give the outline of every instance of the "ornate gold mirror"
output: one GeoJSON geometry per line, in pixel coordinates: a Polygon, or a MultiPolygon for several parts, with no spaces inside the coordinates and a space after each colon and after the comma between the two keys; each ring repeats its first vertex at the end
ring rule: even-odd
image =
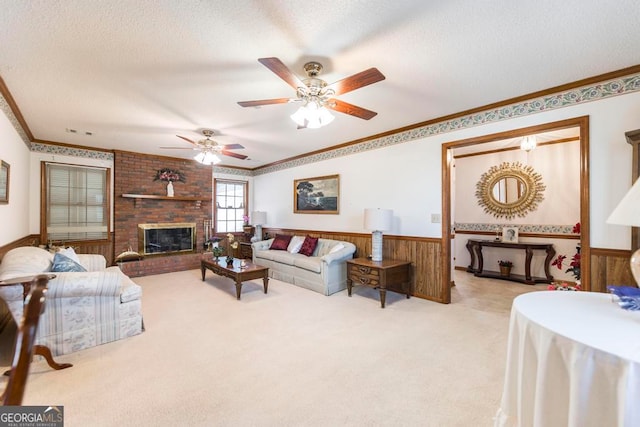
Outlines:
{"type": "Polygon", "coordinates": [[[502,164],[492,167],[482,175],[476,186],[476,195],[479,205],[483,207],[485,211],[499,218],[511,219],[516,216],[523,217],[536,209],[538,205],[544,198],[542,193],[545,189],[541,176],[530,166],[525,166],[518,162],[503,162],[502,164]]]}

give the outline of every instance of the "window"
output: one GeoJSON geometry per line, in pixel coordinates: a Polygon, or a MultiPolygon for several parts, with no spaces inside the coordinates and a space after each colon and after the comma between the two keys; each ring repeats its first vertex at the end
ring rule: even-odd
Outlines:
{"type": "Polygon", "coordinates": [[[109,169],[93,167],[76,166],[50,163],[44,163],[45,188],[43,193],[45,220],[46,227],[43,231],[44,240],[63,241],[108,239],[109,233],[109,214],[108,195],[109,169]]]}
{"type": "Polygon", "coordinates": [[[214,187],[215,189],[215,233],[241,232],[244,223],[243,216],[247,214],[247,182],[216,179],[214,187]]]}

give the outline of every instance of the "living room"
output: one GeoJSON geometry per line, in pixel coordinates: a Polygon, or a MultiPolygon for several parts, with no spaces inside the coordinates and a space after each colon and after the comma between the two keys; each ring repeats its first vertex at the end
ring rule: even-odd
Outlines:
{"type": "MultiPolygon", "coordinates": [[[[149,141],[154,150],[147,152],[126,149],[126,142],[115,136],[111,147],[85,146],[72,133],[64,138],[50,138],[33,118],[34,111],[23,102],[25,89],[12,84],[12,65],[1,60],[0,136],[3,142],[0,159],[10,165],[9,202],[0,206],[0,222],[11,225],[0,228],[0,255],[17,246],[47,244],[41,240],[41,162],[49,162],[106,168],[110,170],[111,234],[107,242],[75,243],[87,253],[101,253],[112,265],[117,255],[131,246],[137,251],[137,237],[133,228],[124,231],[120,226],[153,207],[174,212],[178,222],[184,214],[197,224],[198,247],[203,249],[205,220],[216,219],[212,202],[215,179],[247,182],[249,212],[267,212],[263,232],[310,235],[357,242],[359,257],[371,253],[371,231],[363,226],[364,209],[376,207],[393,210],[392,228],[384,232],[383,257],[412,262],[412,297],[409,302],[397,299],[386,309],[401,310],[402,303],[423,305],[425,311],[437,304],[439,310],[455,306],[451,283],[466,264],[464,244],[451,244],[462,235],[450,232],[456,221],[448,152],[461,145],[482,145],[505,139],[519,140],[530,134],[542,134],[567,127],[578,128],[572,170],[579,181],[580,198],[562,218],[548,214],[559,207],[550,196],[538,203],[534,225],[529,219],[520,217],[495,222],[520,228],[520,239],[557,239],[564,254],[580,240],[584,257],[582,282],[587,290],[604,292],[608,284],[630,284],[629,259],[632,248],[630,228],[608,224],[606,220],[631,186],[634,175],[633,148],[624,134],[640,128],[640,58],[626,37],[623,44],[632,54],[612,68],[606,62],[592,74],[570,73],[555,77],[553,85],[539,86],[537,82],[492,93],[491,102],[469,103],[466,109],[424,108],[418,120],[381,129],[358,128],[358,136],[330,135],[321,148],[311,144],[307,150],[304,136],[292,136],[287,142],[299,152],[251,167],[230,161],[211,167],[203,166],[184,154],[158,155],[156,147],[177,144],[176,133],[208,126],[225,126],[207,123],[216,113],[199,113],[160,129],[166,139],[149,141]],[[327,215],[295,213],[293,191],[295,180],[339,175],[340,189],[339,214],[327,215]],[[166,195],[166,183],[154,181],[155,173],[165,167],[187,173],[187,182],[174,184],[176,198],[203,198],[199,206],[194,200],[156,201],[121,197],[125,194],[166,195]],[[542,236],[536,231],[527,231],[527,226],[561,225],[568,228],[580,221],[582,233],[567,244],[570,231],[542,236]]],[[[177,274],[157,281],[176,280],[197,269],[199,254],[169,257],[129,275],[152,288],[152,273],[177,274]]],[[[235,104],[245,95],[224,93],[219,98],[246,115],[243,122],[269,122],[266,127],[292,125],[289,114],[276,105],[248,111],[235,104]],[[282,115],[279,125],[268,119],[282,115]]],[[[374,90],[380,84],[384,92],[353,101],[380,112],[369,124],[384,117],[380,99],[390,103],[394,110],[420,110],[420,103],[399,106],[389,95],[392,90],[382,84],[397,84],[388,78],[356,92],[374,90]]],[[[256,61],[259,56],[254,50],[240,61],[264,73],[263,80],[279,80],[256,61]]],[[[557,183],[562,158],[556,157],[559,166],[543,168],[542,179],[550,188],[557,183]]],[[[371,54],[366,62],[361,59],[341,78],[364,69],[362,63],[386,71],[371,54]]],[[[246,99],[281,96],[270,87],[252,91],[246,99]]],[[[259,150],[279,151],[277,146],[262,145],[249,155],[260,160],[259,150]]],[[[151,314],[144,319],[149,330],[153,328],[150,318],[162,323],[161,314],[151,314]]],[[[508,320],[501,317],[499,329],[506,339],[508,320]]],[[[73,363],[91,363],[91,357],[79,355],[73,363]]],[[[202,68],[193,67],[194,79],[202,79],[202,68]]],[[[358,425],[357,420],[330,419],[340,423],[358,425]]],[[[117,342],[117,352],[128,352],[127,345],[117,342]]],[[[261,54],[285,57],[284,51],[265,53],[265,47],[261,54]]],[[[103,350],[97,349],[89,353],[100,360],[103,350]]],[[[296,130],[295,125],[289,130],[308,134],[315,129],[296,130]]],[[[241,141],[251,152],[250,137],[241,141]]],[[[494,238],[494,230],[477,235],[494,238]]],[[[487,223],[491,221],[472,219],[461,222],[487,223]]],[[[475,189],[479,175],[467,185],[475,189]]],[[[485,171],[494,165],[493,160],[485,164],[485,171]]],[[[467,201],[479,210],[476,199],[467,201]]],[[[247,302],[258,294],[250,291],[247,302]]],[[[630,35],[638,29],[625,27],[630,35]]],[[[433,103],[446,104],[445,97],[433,103]]],[[[358,42],[347,45],[356,50],[358,42]]],[[[451,97],[464,98],[464,92],[451,97]]],[[[167,310],[179,316],[172,306],[167,310]]],[[[1,40],[10,40],[5,32],[1,40]]],[[[252,140],[259,146],[259,136],[252,140]]]]}

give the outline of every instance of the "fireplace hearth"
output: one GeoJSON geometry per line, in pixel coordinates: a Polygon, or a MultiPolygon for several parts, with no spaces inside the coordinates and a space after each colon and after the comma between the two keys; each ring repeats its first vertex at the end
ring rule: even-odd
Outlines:
{"type": "Polygon", "coordinates": [[[196,223],[157,223],[155,224],[138,224],[138,242],[139,248],[138,252],[146,256],[159,255],[163,255],[175,253],[191,253],[195,252],[196,244],[196,223]]]}

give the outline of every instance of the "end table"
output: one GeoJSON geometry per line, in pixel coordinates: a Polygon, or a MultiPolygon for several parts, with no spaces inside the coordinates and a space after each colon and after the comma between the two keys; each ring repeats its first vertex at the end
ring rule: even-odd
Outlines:
{"type": "Polygon", "coordinates": [[[386,294],[389,285],[402,285],[406,298],[410,298],[410,280],[411,262],[387,259],[380,261],[373,261],[367,258],[355,258],[357,259],[347,260],[347,282],[348,296],[351,297],[353,282],[379,289],[380,295],[381,308],[385,308],[386,294]]]}

